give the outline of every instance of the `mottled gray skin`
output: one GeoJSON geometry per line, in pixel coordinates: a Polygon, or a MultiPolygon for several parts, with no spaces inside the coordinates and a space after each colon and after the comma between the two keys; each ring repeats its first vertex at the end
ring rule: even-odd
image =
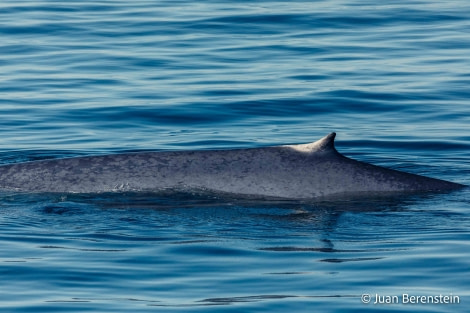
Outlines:
{"type": "Polygon", "coordinates": [[[190,190],[194,189],[254,196],[302,199],[344,194],[441,190],[457,189],[463,185],[388,169],[350,159],[338,153],[334,147],[335,133],[331,133],[318,141],[310,144],[234,150],[163,152],[138,153],[84,157],[40,161],[0,166],[0,189],[33,192],[86,193],[95,193],[117,191],[135,191],[190,190]]]}

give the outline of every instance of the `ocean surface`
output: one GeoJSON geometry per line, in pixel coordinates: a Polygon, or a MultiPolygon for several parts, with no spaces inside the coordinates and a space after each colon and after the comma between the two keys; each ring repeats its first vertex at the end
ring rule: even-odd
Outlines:
{"type": "MultiPolygon", "coordinates": [[[[3,0],[0,4],[0,164],[67,157],[141,151],[244,148],[312,142],[335,130],[337,134],[337,149],[346,156],[373,164],[470,185],[470,1],[451,0],[247,1],[242,0],[104,1],[3,0]]],[[[61,195],[0,193],[0,312],[470,312],[470,193],[469,188],[449,193],[317,201],[255,201],[232,196],[171,193],[167,195],[120,193],[89,195],[61,195]],[[410,296],[433,296],[425,301],[453,303],[409,303],[410,296]],[[376,295],[386,303],[375,304],[376,295]]]]}

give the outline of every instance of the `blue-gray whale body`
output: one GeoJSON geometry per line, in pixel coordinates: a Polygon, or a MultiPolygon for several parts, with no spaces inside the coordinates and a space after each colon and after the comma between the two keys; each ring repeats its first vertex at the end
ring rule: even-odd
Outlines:
{"type": "Polygon", "coordinates": [[[272,197],[299,199],[315,198],[336,195],[348,195],[395,192],[452,190],[463,187],[464,185],[385,168],[350,159],[340,154],[334,147],[335,133],[331,133],[318,141],[306,144],[244,149],[162,152],[146,152],[37,161],[0,166],[0,190],[32,192],[75,193],[95,193],[124,191],[147,192],[157,192],[167,190],[203,190],[249,196],[272,197]]]}

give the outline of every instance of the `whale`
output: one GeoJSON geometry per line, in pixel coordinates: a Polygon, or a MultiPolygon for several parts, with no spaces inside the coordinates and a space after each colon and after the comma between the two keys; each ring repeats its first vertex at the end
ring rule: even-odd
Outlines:
{"type": "Polygon", "coordinates": [[[347,195],[363,195],[401,192],[432,191],[444,191],[462,188],[464,185],[439,179],[427,177],[378,166],[348,158],[337,151],[335,147],[335,133],[333,132],[313,143],[240,149],[181,151],[139,152],[43,160],[9,164],[0,166],[0,190],[25,192],[54,193],[154,192],[181,191],[195,190],[234,194],[239,196],[296,199],[306,199],[347,195]]]}

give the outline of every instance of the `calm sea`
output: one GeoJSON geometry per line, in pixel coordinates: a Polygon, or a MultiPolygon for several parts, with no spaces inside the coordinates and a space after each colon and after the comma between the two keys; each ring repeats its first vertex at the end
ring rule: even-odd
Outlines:
{"type": "MultiPolygon", "coordinates": [[[[236,0],[179,1],[108,1],[3,0],[0,4],[0,163],[148,150],[176,150],[251,147],[310,142],[336,130],[338,150],[349,157],[379,165],[470,185],[470,1],[407,0],[253,1],[236,0]]],[[[465,312],[470,306],[470,191],[466,189],[451,193],[322,202],[259,202],[218,196],[178,194],[160,196],[140,194],[50,195],[0,194],[0,311],[10,312],[465,312]],[[449,297],[461,303],[404,303],[403,295],[449,297]],[[383,299],[400,303],[374,304],[377,293],[383,299]]]]}

